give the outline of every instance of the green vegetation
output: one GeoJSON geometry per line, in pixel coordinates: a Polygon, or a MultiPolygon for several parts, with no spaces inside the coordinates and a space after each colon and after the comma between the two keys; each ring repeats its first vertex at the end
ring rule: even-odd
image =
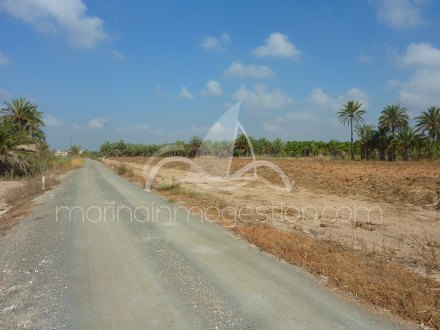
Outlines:
{"type": "Polygon", "coordinates": [[[353,138],[353,123],[358,123],[364,121],[363,116],[365,114],[365,110],[361,109],[362,103],[355,101],[348,101],[338,113],[338,118],[341,123],[346,124],[350,126],[351,138],[350,142],[351,152],[351,160],[355,159],[354,155],[353,138]]]}
{"type": "MultiPolygon", "coordinates": [[[[271,141],[263,137],[258,139],[241,134],[238,135],[234,143],[234,157],[251,156],[251,145],[255,154],[260,156],[281,157],[296,157],[327,156],[337,159],[345,159],[349,153],[352,159],[359,158],[363,160],[384,160],[395,161],[398,155],[402,160],[433,159],[439,157],[440,145],[440,109],[432,106],[415,119],[417,125],[413,128],[409,126],[409,117],[405,108],[398,105],[390,105],[385,107],[380,116],[377,127],[372,124],[363,124],[365,112],[362,108],[362,103],[355,101],[348,101],[337,114],[340,122],[350,127],[350,142],[343,142],[332,140],[328,142],[318,141],[282,141],[278,139],[271,141]],[[356,142],[354,139],[354,132],[358,138],[356,142]]],[[[101,147],[100,152],[102,156],[119,157],[179,156],[192,157],[203,154],[223,156],[225,150],[230,150],[231,142],[225,141],[203,141],[200,137],[194,136],[189,139],[188,143],[181,141],[159,145],[132,144],[121,141],[115,143],[105,142],[101,147]]]]}
{"type": "MultiPolygon", "coordinates": [[[[31,177],[41,175],[44,171],[58,167],[71,167],[72,157],[55,157],[53,152],[49,151],[44,132],[43,131],[44,123],[42,119],[42,112],[38,111],[38,106],[21,97],[20,99],[14,99],[10,102],[4,102],[4,106],[0,111],[0,177],[11,179],[18,177],[31,176],[31,177]]],[[[74,156],[79,154],[79,146],[71,149],[71,154],[74,156]]]]}
{"type": "Polygon", "coordinates": [[[70,147],[69,152],[70,155],[73,156],[79,157],[80,156],[82,152],[81,151],[81,147],[79,146],[74,145],[70,147]]]}
{"type": "Polygon", "coordinates": [[[52,165],[53,157],[49,151],[45,140],[45,136],[42,130],[44,123],[42,119],[42,112],[39,112],[36,105],[22,98],[18,99],[14,99],[10,102],[5,102],[4,107],[0,111],[0,176],[9,177],[31,175],[35,175],[40,173],[47,167],[52,165]]]}

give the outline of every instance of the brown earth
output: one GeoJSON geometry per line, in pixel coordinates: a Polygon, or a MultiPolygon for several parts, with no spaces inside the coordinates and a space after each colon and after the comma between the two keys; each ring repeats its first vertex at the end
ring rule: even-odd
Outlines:
{"type": "MultiPolygon", "coordinates": [[[[259,178],[253,178],[252,170],[242,177],[225,179],[215,175],[221,172],[227,164],[225,159],[199,158],[194,161],[209,173],[200,173],[200,171],[180,162],[170,163],[161,168],[154,182],[154,187],[159,188],[178,183],[187,190],[208,193],[215,199],[222,201],[221,205],[225,212],[233,212],[237,221],[269,224],[280,229],[303,232],[314,238],[336,241],[357,249],[386,252],[389,257],[422,274],[440,281],[440,213],[438,209],[438,195],[440,191],[440,162],[400,162],[394,163],[370,162],[331,161],[320,159],[267,159],[281,168],[288,178],[293,188],[289,193],[276,187],[284,187],[279,175],[273,169],[260,167],[257,171],[259,178]],[[277,186],[270,185],[267,181],[277,186]]],[[[144,176],[144,164],[151,162],[150,169],[162,159],[151,159],[136,157],[104,159],[106,163],[115,166],[119,163],[124,163],[138,176],[144,176]]],[[[231,165],[231,174],[250,163],[251,159],[235,158],[231,165]]]]}

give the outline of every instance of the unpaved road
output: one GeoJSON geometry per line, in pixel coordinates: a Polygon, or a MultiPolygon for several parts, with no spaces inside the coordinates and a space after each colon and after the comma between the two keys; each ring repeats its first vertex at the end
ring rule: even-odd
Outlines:
{"type": "Polygon", "coordinates": [[[345,329],[362,329],[395,328],[399,326],[380,314],[372,313],[338,298],[312,278],[296,267],[285,264],[234,237],[226,230],[196,217],[190,217],[182,210],[178,210],[176,221],[170,221],[168,210],[173,210],[175,206],[121,178],[97,162],[88,160],[83,168],[69,175],[60,186],[37,199],[32,214],[10,230],[6,236],[0,238],[0,328],[134,328],[179,328],[204,329],[208,328],[345,329]],[[70,218],[66,209],[56,209],[64,206],[77,207],[70,218]],[[137,219],[130,219],[129,209],[137,209],[137,219]],[[118,205],[121,210],[118,217],[111,213],[118,205]],[[89,212],[84,222],[80,208],[89,212]]]}

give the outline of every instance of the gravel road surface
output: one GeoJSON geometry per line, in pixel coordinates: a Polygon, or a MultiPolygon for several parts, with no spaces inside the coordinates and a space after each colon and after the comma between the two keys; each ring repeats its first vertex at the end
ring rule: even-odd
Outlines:
{"type": "Polygon", "coordinates": [[[0,238],[0,328],[79,328],[84,329],[123,328],[136,329],[155,328],[220,329],[224,328],[321,329],[371,329],[398,328],[396,324],[380,314],[373,313],[339,298],[297,267],[284,263],[258,250],[221,227],[177,209],[176,217],[170,215],[177,207],[121,178],[98,162],[87,160],[83,168],[67,175],[61,185],[34,200],[31,214],[10,230],[6,236],[0,238]]]}

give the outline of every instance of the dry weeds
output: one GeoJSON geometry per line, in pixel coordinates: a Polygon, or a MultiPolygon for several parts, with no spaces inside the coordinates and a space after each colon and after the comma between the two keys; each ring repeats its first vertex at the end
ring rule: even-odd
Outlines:
{"type": "Polygon", "coordinates": [[[234,227],[235,232],[260,248],[301,267],[306,269],[314,274],[322,276],[327,279],[329,285],[338,287],[350,292],[357,298],[389,311],[404,318],[416,321],[435,328],[440,328],[440,284],[417,274],[409,271],[402,266],[387,259],[386,255],[382,255],[375,252],[368,253],[364,251],[355,250],[332,241],[315,240],[297,233],[283,231],[266,225],[251,225],[234,227]]]}

